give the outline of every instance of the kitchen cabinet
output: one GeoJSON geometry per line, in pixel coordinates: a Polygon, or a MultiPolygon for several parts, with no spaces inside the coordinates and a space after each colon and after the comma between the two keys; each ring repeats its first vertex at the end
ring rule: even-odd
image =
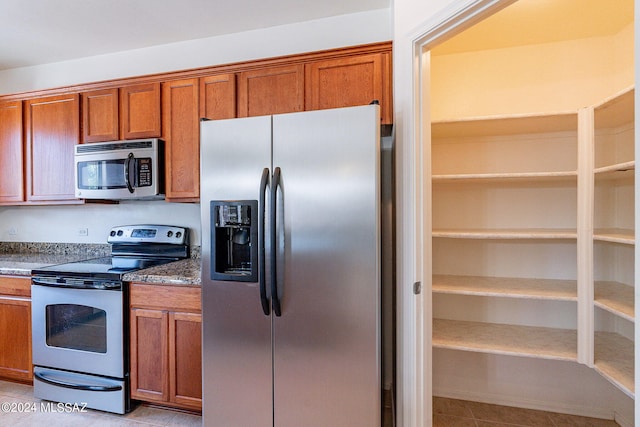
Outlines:
{"type": "Polygon", "coordinates": [[[594,343],[594,368],[631,398],[635,396],[634,377],[634,329],[635,309],[634,305],[635,243],[635,216],[634,202],[635,198],[634,113],[634,91],[632,87],[588,110],[593,116],[594,187],[593,198],[593,265],[594,343]]]}
{"type": "Polygon", "coordinates": [[[277,66],[240,72],[238,78],[238,100],[237,111],[238,117],[255,116],[304,111],[304,64],[294,64],[293,65],[277,66]]]}
{"type": "Polygon", "coordinates": [[[119,139],[119,105],[118,88],[86,92],[82,94],[83,128],[83,139],[85,143],[96,142],[113,141],[119,139]]]}
{"type": "Polygon", "coordinates": [[[204,77],[200,79],[200,118],[206,118],[211,120],[218,119],[227,119],[236,117],[236,74],[232,73],[221,74],[204,77]]]}
{"type": "Polygon", "coordinates": [[[26,169],[26,200],[32,202],[55,201],[67,201],[76,200],[74,192],[75,181],[73,164],[74,160],[74,145],[80,143],[80,98],[78,93],[67,94],[26,100],[25,105],[26,169]]]}
{"type": "Polygon", "coordinates": [[[24,159],[23,152],[24,144],[22,127],[23,121],[23,110],[21,101],[12,101],[0,103],[0,203],[15,202],[21,202],[25,200],[24,189],[24,159]]]}
{"type": "Polygon", "coordinates": [[[145,83],[117,88],[100,89],[82,93],[83,119],[83,142],[100,142],[127,139],[161,137],[161,94],[160,83],[145,83]]]}
{"type": "Polygon", "coordinates": [[[29,278],[10,276],[0,276],[0,378],[23,381],[32,381],[31,348],[31,305],[30,294],[31,282],[29,278]]]}
{"type": "Polygon", "coordinates": [[[131,392],[132,398],[179,408],[198,410],[202,408],[201,307],[200,288],[156,284],[132,283],[130,289],[131,321],[131,392]]]}
{"type": "Polygon", "coordinates": [[[323,109],[365,105],[377,100],[381,106],[381,124],[392,124],[391,107],[391,62],[389,53],[376,53],[374,54],[349,56],[341,58],[316,61],[305,65],[305,110],[323,109]]]}
{"type": "Polygon", "coordinates": [[[127,86],[120,88],[119,92],[120,96],[120,135],[121,139],[132,139],[160,137],[162,132],[161,125],[161,89],[159,81],[152,83],[145,83],[127,86]]]}
{"type": "Polygon", "coordinates": [[[168,201],[199,201],[199,183],[200,179],[199,170],[199,104],[200,84],[198,78],[166,82],[162,84],[162,93],[163,135],[165,142],[165,160],[166,166],[165,193],[168,201]]]}

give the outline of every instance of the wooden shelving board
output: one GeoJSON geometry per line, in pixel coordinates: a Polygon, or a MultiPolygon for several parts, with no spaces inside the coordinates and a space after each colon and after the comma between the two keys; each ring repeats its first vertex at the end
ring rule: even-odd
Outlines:
{"type": "Polygon", "coordinates": [[[457,238],[468,239],[577,239],[577,232],[573,229],[435,229],[431,232],[433,237],[457,238]]]}
{"type": "Polygon", "coordinates": [[[593,239],[597,241],[601,241],[624,244],[631,245],[635,245],[635,234],[634,230],[613,228],[606,229],[598,229],[594,230],[593,239]]]}
{"type": "Polygon", "coordinates": [[[556,132],[577,131],[577,114],[574,112],[562,113],[499,116],[485,117],[476,117],[460,119],[432,121],[432,137],[437,138],[442,138],[460,136],[488,136],[525,134],[540,133],[556,132]]]}
{"type": "Polygon", "coordinates": [[[595,358],[594,356],[595,369],[602,375],[626,394],[633,398],[635,394],[634,381],[634,343],[618,334],[609,332],[595,332],[595,358]]]}
{"type": "Polygon", "coordinates": [[[573,280],[539,279],[469,276],[434,275],[432,279],[432,292],[437,293],[500,297],[540,299],[571,301],[577,301],[577,282],[573,280]]]}
{"type": "Polygon", "coordinates": [[[554,181],[573,180],[577,179],[577,171],[559,171],[557,172],[533,172],[511,173],[476,173],[454,174],[444,174],[432,175],[432,180],[434,183],[447,182],[470,181],[492,182],[511,181],[554,181]]]}
{"type": "Polygon", "coordinates": [[[601,167],[594,169],[594,173],[596,176],[596,178],[609,179],[632,178],[635,172],[635,162],[633,159],[632,161],[624,162],[606,166],[601,167]]]}
{"type": "Polygon", "coordinates": [[[432,343],[433,347],[466,351],[517,356],[558,360],[577,361],[577,332],[573,330],[476,322],[438,319],[433,319],[433,332],[432,343]]]}
{"type": "Polygon", "coordinates": [[[626,123],[633,123],[634,119],[634,95],[635,91],[634,87],[630,87],[604,101],[600,105],[596,106],[594,112],[596,129],[616,127],[626,123]]]}
{"type": "Polygon", "coordinates": [[[631,322],[635,322],[634,297],[634,287],[617,282],[603,281],[596,281],[594,289],[594,304],[599,307],[623,318],[631,322]]]}

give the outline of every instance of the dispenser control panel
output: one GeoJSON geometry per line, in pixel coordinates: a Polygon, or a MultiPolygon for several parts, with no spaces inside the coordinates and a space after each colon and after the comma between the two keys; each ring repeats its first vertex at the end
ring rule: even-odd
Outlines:
{"type": "Polygon", "coordinates": [[[257,200],[241,200],[237,201],[210,201],[211,231],[211,276],[211,280],[254,282],[258,281],[258,225],[259,219],[258,204],[257,200]]]}

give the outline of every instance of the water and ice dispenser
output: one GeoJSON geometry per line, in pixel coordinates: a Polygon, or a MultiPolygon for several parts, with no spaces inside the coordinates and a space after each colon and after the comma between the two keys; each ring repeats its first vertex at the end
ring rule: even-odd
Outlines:
{"type": "Polygon", "coordinates": [[[258,202],[254,200],[242,200],[238,201],[210,201],[211,216],[211,264],[211,280],[244,281],[254,282],[258,280],[258,202]]]}

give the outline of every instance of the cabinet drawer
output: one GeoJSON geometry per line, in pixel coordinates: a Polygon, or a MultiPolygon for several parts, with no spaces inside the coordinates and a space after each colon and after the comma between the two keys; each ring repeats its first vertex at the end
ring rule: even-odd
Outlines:
{"type": "Polygon", "coordinates": [[[28,297],[32,296],[31,295],[31,279],[27,278],[11,276],[0,276],[0,294],[5,295],[28,297]]]}
{"type": "Polygon", "coordinates": [[[161,310],[177,310],[199,312],[201,311],[201,287],[176,286],[160,284],[131,283],[130,288],[130,303],[131,307],[158,309],[161,310]]]}

